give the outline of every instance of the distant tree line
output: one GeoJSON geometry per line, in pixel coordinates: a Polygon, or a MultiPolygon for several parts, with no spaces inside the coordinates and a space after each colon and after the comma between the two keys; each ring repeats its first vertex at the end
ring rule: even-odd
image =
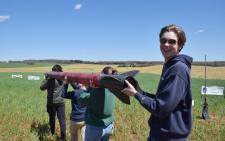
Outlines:
{"type": "Polygon", "coordinates": [[[219,67],[224,67],[225,65],[225,61],[208,61],[206,62],[193,62],[193,65],[200,66],[206,66],[204,65],[208,66],[219,67]]]}
{"type": "MultiPolygon", "coordinates": [[[[144,67],[156,65],[162,65],[163,63],[163,61],[91,61],[73,60],[69,60],[51,59],[47,59],[43,60],[32,60],[14,61],[8,61],[8,63],[24,63],[29,65],[33,65],[38,62],[54,63],[63,64],[94,64],[111,65],[118,65],[118,67],[144,67]]],[[[225,61],[209,61],[205,63],[205,62],[196,61],[195,63],[194,61],[192,65],[199,66],[205,66],[206,63],[206,66],[220,67],[224,67],[225,65],[225,61]]]]}

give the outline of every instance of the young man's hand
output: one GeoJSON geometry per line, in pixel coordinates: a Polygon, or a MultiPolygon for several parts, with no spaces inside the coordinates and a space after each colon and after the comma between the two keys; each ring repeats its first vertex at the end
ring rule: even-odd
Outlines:
{"type": "Polygon", "coordinates": [[[121,92],[128,96],[134,96],[137,92],[137,91],[126,79],[125,82],[127,85],[128,86],[121,91],[121,92]]]}
{"type": "Polygon", "coordinates": [[[128,96],[135,96],[137,92],[138,94],[138,92],[141,93],[143,92],[140,87],[137,81],[136,84],[136,90],[135,88],[129,81],[125,80],[125,82],[127,85],[128,86],[121,91],[121,92],[128,96]]]}

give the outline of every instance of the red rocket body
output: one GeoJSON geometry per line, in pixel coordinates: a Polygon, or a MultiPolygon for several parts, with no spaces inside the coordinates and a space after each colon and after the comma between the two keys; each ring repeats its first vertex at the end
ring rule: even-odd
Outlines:
{"type": "Polygon", "coordinates": [[[120,74],[113,75],[97,74],[75,73],[77,72],[57,72],[53,71],[51,72],[47,72],[46,75],[52,78],[54,78],[60,80],[64,80],[66,75],[68,81],[71,82],[75,82],[80,83],[87,86],[96,87],[107,88],[119,99],[123,102],[127,104],[130,104],[130,101],[129,96],[124,95],[121,91],[127,86],[125,82],[125,80],[129,81],[135,88],[137,86],[136,81],[133,77],[140,71],[133,70],[135,71],[131,71],[120,74]]]}
{"type": "Polygon", "coordinates": [[[67,72],[57,72],[51,71],[53,72],[49,72],[46,74],[52,78],[54,78],[60,80],[64,80],[66,75],[69,82],[74,82],[74,81],[78,83],[85,84],[83,85],[89,86],[91,85],[96,87],[100,87],[99,83],[100,77],[101,79],[100,74],[87,74],[83,73],[67,72]]]}

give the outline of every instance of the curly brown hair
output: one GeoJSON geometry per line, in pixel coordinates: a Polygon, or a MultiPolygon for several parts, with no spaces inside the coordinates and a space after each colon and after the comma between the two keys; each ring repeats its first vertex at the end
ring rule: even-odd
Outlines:
{"type": "Polygon", "coordinates": [[[105,66],[107,67],[104,67],[101,73],[106,74],[117,74],[118,71],[114,68],[110,66],[105,66]]]}

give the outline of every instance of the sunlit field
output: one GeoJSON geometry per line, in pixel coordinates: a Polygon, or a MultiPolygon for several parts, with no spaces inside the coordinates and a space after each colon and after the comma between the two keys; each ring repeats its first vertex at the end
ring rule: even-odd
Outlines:
{"type": "MultiPolygon", "coordinates": [[[[46,64],[38,64],[33,67],[23,66],[25,67],[19,67],[17,63],[16,67],[17,65],[18,67],[13,68],[8,65],[8,68],[4,68],[6,67],[0,69],[0,72],[34,72],[43,73],[48,71],[51,70],[51,66],[49,66],[49,64],[44,63],[46,64]],[[44,66],[45,67],[40,67],[40,66],[44,66]]],[[[75,64],[71,65],[62,65],[64,69],[64,71],[82,72],[89,73],[96,73],[100,72],[104,65],[88,64],[75,64]]],[[[117,68],[119,72],[123,72],[131,70],[138,70],[142,73],[161,74],[162,66],[163,65],[159,65],[144,67],[117,67],[117,65],[111,65],[116,68],[117,68]]],[[[225,67],[207,67],[207,79],[216,79],[225,80],[225,67]]],[[[203,66],[192,66],[192,78],[205,78],[205,67],[203,66]]]]}
{"type": "MultiPolygon", "coordinates": [[[[21,66],[0,68],[0,141],[57,141],[59,137],[59,126],[57,121],[57,136],[52,136],[49,131],[48,120],[48,115],[46,111],[46,91],[40,91],[39,87],[42,80],[35,81],[33,80],[27,80],[27,75],[37,75],[43,78],[43,73],[51,70],[51,66],[45,65],[42,66],[29,67],[21,66]],[[10,74],[23,74],[23,78],[12,79],[10,74]]],[[[194,104],[193,109],[193,125],[192,132],[190,136],[190,141],[220,141],[225,140],[225,100],[224,96],[208,96],[207,98],[209,105],[209,112],[211,120],[210,121],[206,121],[201,118],[201,114],[203,97],[201,97],[200,90],[201,86],[204,85],[204,67],[192,66],[192,87],[194,104]]],[[[126,105],[118,100],[116,102],[116,107],[114,111],[115,119],[115,129],[111,141],[146,141],[149,132],[149,128],[147,122],[150,115],[134,98],[131,98],[131,105],[126,105]]],[[[121,72],[132,70],[140,70],[140,73],[135,77],[139,82],[141,87],[148,92],[155,93],[159,79],[162,67],[162,66],[141,67],[120,67],[114,66],[121,72]]],[[[225,86],[225,67],[207,67],[207,85],[212,85],[225,86]]],[[[65,71],[69,71],[89,73],[96,73],[100,72],[104,65],[77,64],[73,65],[62,65],[65,71]]],[[[66,99],[67,134],[67,139],[70,140],[69,129],[69,116],[71,109],[70,101],[66,99]]]]}

